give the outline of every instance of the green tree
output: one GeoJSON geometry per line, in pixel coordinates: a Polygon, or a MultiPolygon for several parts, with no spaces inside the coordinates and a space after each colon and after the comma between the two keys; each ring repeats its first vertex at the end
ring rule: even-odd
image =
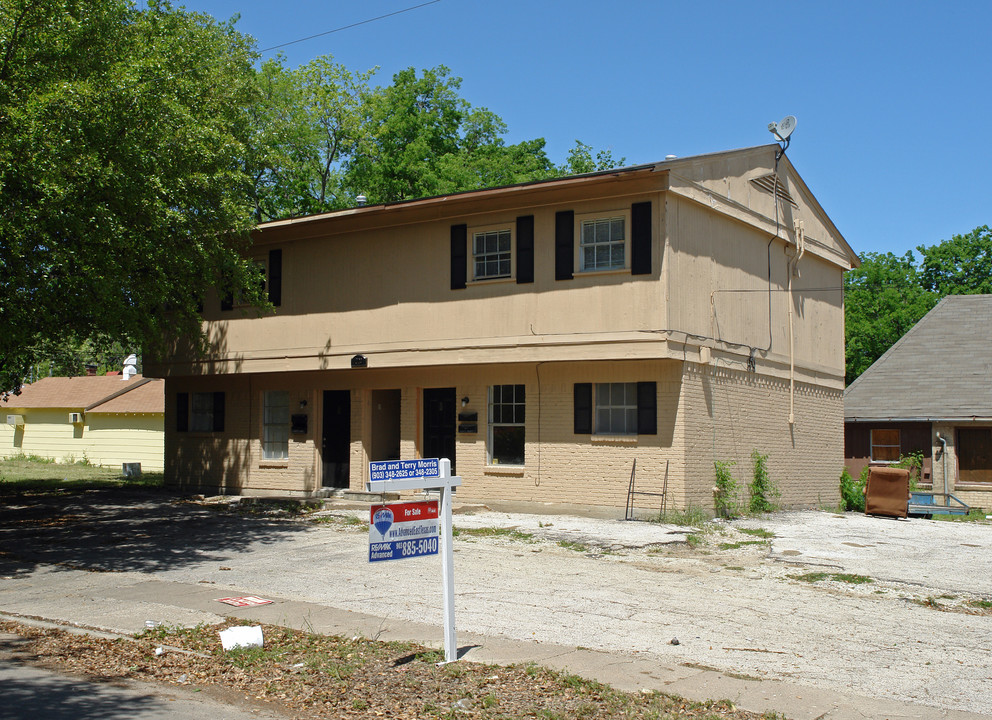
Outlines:
{"type": "Polygon", "coordinates": [[[0,390],[16,389],[43,342],[73,348],[88,339],[97,349],[118,343],[155,350],[174,332],[199,337],[198,302],[225,272],[226,285],[261,303],[255,268],[240,252],[251,222],[252,199],[244,165],[252,130],[248,111],[257,95],[251,40],[224,23],[152,0],[142,12],[125,0],[0,0],[0,351],[0,390]]]}
{"type": "Polygon", "coordinates": [[[485,108],[474,108],[458,94],[462,79],[451,76],[447,66],[424,70],[420,77],[412,67],[395,74],[391,85],[373,92],[364,108],[362,120],[365,131],[347,165],[345,183],[353,194],[364,194],[373,202],[387,202],[547,178],[554,175],[554,169],[545,153],[543,139],[506,146],[503,139],[507,127],[500,117],[485,108]]]}
{"type": "Polygon", "coordinates": [[[861,266],[845,274],[846,381],[849,385],[933,307],[939,298],[921,285],[913,252],[908,251],[902,258],[891,253],[864,253],[861,266]]]}
{"type": "Polygon", "coordinates": [[[565,163],[557,167],[557,174],[564,175],[582,174],[607,170],[625,165],[626,158],[614,159],[610,150],[599,151],[593,157],[593,147],[576,139],[574,147],[570,149],[565,163]]]}
{"type": "Polygon", "coordinates": [[[246,166],[255,188],[256,219],[260,221],[329,211],[354,205],[354,197],[343,187],[343,167],[364,132],[361,122],[363,110],[371,92],[368,83],[376,70],[354,74],[327,55],[318,57],[297,69],[286,69],[282,57],[264,62],[258,73],[261,100],[250,108],[256,132],[253,152],[246,166]]]}
{"type": "Polygon", "coordinates": [[[921,271],[918,279],[923,287],[941,297],[948,295],[965,294],[992,293],[992,230],[987,226],[981,226],[964,235],[955,235],[950,239],[929,247],[920,245],[917,249],[922,255],[921,271]]]}

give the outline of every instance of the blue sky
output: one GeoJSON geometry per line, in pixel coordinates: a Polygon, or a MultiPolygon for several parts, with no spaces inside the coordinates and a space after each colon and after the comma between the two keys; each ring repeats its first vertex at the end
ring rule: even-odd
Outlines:
{"type": "MultiPolygon", "coordinates": [[[[415,10],[285,47],[281,50],[292,67],[326,53],[355,72],[379,66],[378,82],[386,85],[397,70],[445,65],[463,79],[462,97],[499,114],[509,126],[508,143],[544,136],[551,160],[561,162],[576,139],[626,158],[629,165],[772,142],[766,125],[792,113],[799,121],[787,155],[856,252],[902,252],[992,223],[992,57],[987,44],[992,15],[991,2],[749,2],[669,2],[638,0],[442,0],[415,10]]],[[[280,0],[187,0],[186,6],[224,20],[239,13],[238,29],[256,38],[260,50],[413,6],[426,0],[280,0]]]]}

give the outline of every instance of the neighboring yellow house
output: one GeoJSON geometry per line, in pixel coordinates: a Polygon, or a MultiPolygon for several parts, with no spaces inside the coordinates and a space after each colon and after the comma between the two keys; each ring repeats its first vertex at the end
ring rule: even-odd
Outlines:
{"type": "Polygon", "coordinates": [[[638,491],[667,492],[668,507],[713,507],[714,461],[735,461],[738,478],[749,480],[752,449],[768,455],[768,469],[787,506],[836,504],[843,453],[844,336],[842,274],[859,260],[778,147],[771,145],[534,183],[354,209],[262,224],[254,235],[253,256],[267,266],[269,295],[278,310],[270,315],[208,301],[203,320],[213,349],[203,358],[179,351],[146,367],[147,374],[166,378],[166,479],[179,487],[247,494],[317,494],[332,488],[363,489],[371,459],[449,457],[463,481],[460,497],[624,507],[634,460],[638,491]]]}
{"type": "Polygon", "coordinates": [[[86,460],[95,465],[120,466],[124,463],[140,463],[142,470],[163,471],[164,384],[162,380],[135,376],[125,381],[122,375],[103,376],[50,377],[22,387],[19,395],[12,395],[0,404],[3,422],[0,426],[0,458],[23,454],[49,458],[62,462],[86,460]]]}

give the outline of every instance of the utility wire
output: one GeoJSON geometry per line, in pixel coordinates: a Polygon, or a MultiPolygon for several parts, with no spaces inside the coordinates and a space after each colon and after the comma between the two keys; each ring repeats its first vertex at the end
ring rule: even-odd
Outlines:
{"type": "Polygon", "coordinates": [[[365,20],[306,37],[273,46],[261,50],[258,52],[263,53],[319,37],[359,26],[404,13],[440,2],[442,0],[431,0],[420,4],[365,20]]]}

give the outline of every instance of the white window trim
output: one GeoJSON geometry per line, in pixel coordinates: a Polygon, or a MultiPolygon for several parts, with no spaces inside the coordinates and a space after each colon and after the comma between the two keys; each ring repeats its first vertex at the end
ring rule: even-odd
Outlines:
{"type": "Polygon", "coordinates": [[[289,458],[290,412],[290,395],[289,391],[275,390],[262,391],[262,435],[261,439],[262,451],[261,458],[263,463],[282,462],[287,462],[289,458]],[[287,397],[286,408],[287,418],[285,423],[286,441],[286,450],[285,455],[268,455],[267,442],[267,429],[278,425],[275,423],[268,423],[266,420],[266,412],[268,408],[267,400],[270,393],[275,393],[277,392],[285,392],[287,397]]]}
{"type": "Polygon", "coordinates": [[[897,455],[901,457],[901,430],[897,428],[874,428],[870,430],[869,441],[869,452],[870,462],[884,464],[897,464],[899,461],[898,457],[896,460],[879,460],[874,458],[874,449],[876,446],[873,437],[876,430],[889,432],[894,431],[899,433],[899,445],[890,445],[879,443],[877,445],[879,447],[897,447],[897,455]]]}
{"type": "Polygon", "coordinates": [[[487,391],[488,395],[487,404],[487,470],[500,469],[512,470],[525,468],[526,460],[526,385],[522,383],[498,383],[497,385],[524,385],[525,400],[524,404],[525,421],[521,423],[508,423],[504,422],[494,423],[492,418],[493,414],[493,389],[495,385],[490,385],[487,391]],[[524,456],[525,462],[521,464],[504,464],[493,461],[493,430],[497,425],[501,427],[524,427],[524,456]]]}
{"type": "Polygon", "coordinates": [[[510,282],[515,280],[516,272],[516,231],[515,222],[506,222],[467,228],[467,235],[468,248],[467,257],[467,284],[481,284],[510,282]],[[475,278],[475,235],[489,232],[510,232],[510,274],[506,276],[490,276],[475,278]]]}
{"type": "MultiPolygon", "coordinates": [[[[593,430],[592,437],[597,440],[620,441],[625,439],[634,440],[638,437],[638,432],[636,426],[634,431],[621,433],[615,431],[602,429],[598,427],[598,414],[599,406],[597,400],[599,385],[611,385],[615,384],[630,385],[634,385],[634,402],[633,407],[635,414],[635,427],[637,423],[637,415],[639,408],[637,401],[637,382],[605,382],[603,383],[592,383],[592,390],[593,394],[592,403],[592,420],[593,430]]],[[[621,406],[626,410],[632,406],[627,405],[621,406]]],[[[620,407],[612,405],[608,407],[620,407]]]]}
{"type": "Polygon", "coordinates": [[[606,274],[629,273],[631,265],[631,212],[630,207],[578,214],[574,218],[574,247],[573,251],[574,263],[574,273],[578,275],[591,275],[606,274]],[[583,266],[584,255],[582,251],[582,224],[585,222],[611,218],[622,218],[624,222],[624,267],[618,267],[586,270],[583,266]]]}

